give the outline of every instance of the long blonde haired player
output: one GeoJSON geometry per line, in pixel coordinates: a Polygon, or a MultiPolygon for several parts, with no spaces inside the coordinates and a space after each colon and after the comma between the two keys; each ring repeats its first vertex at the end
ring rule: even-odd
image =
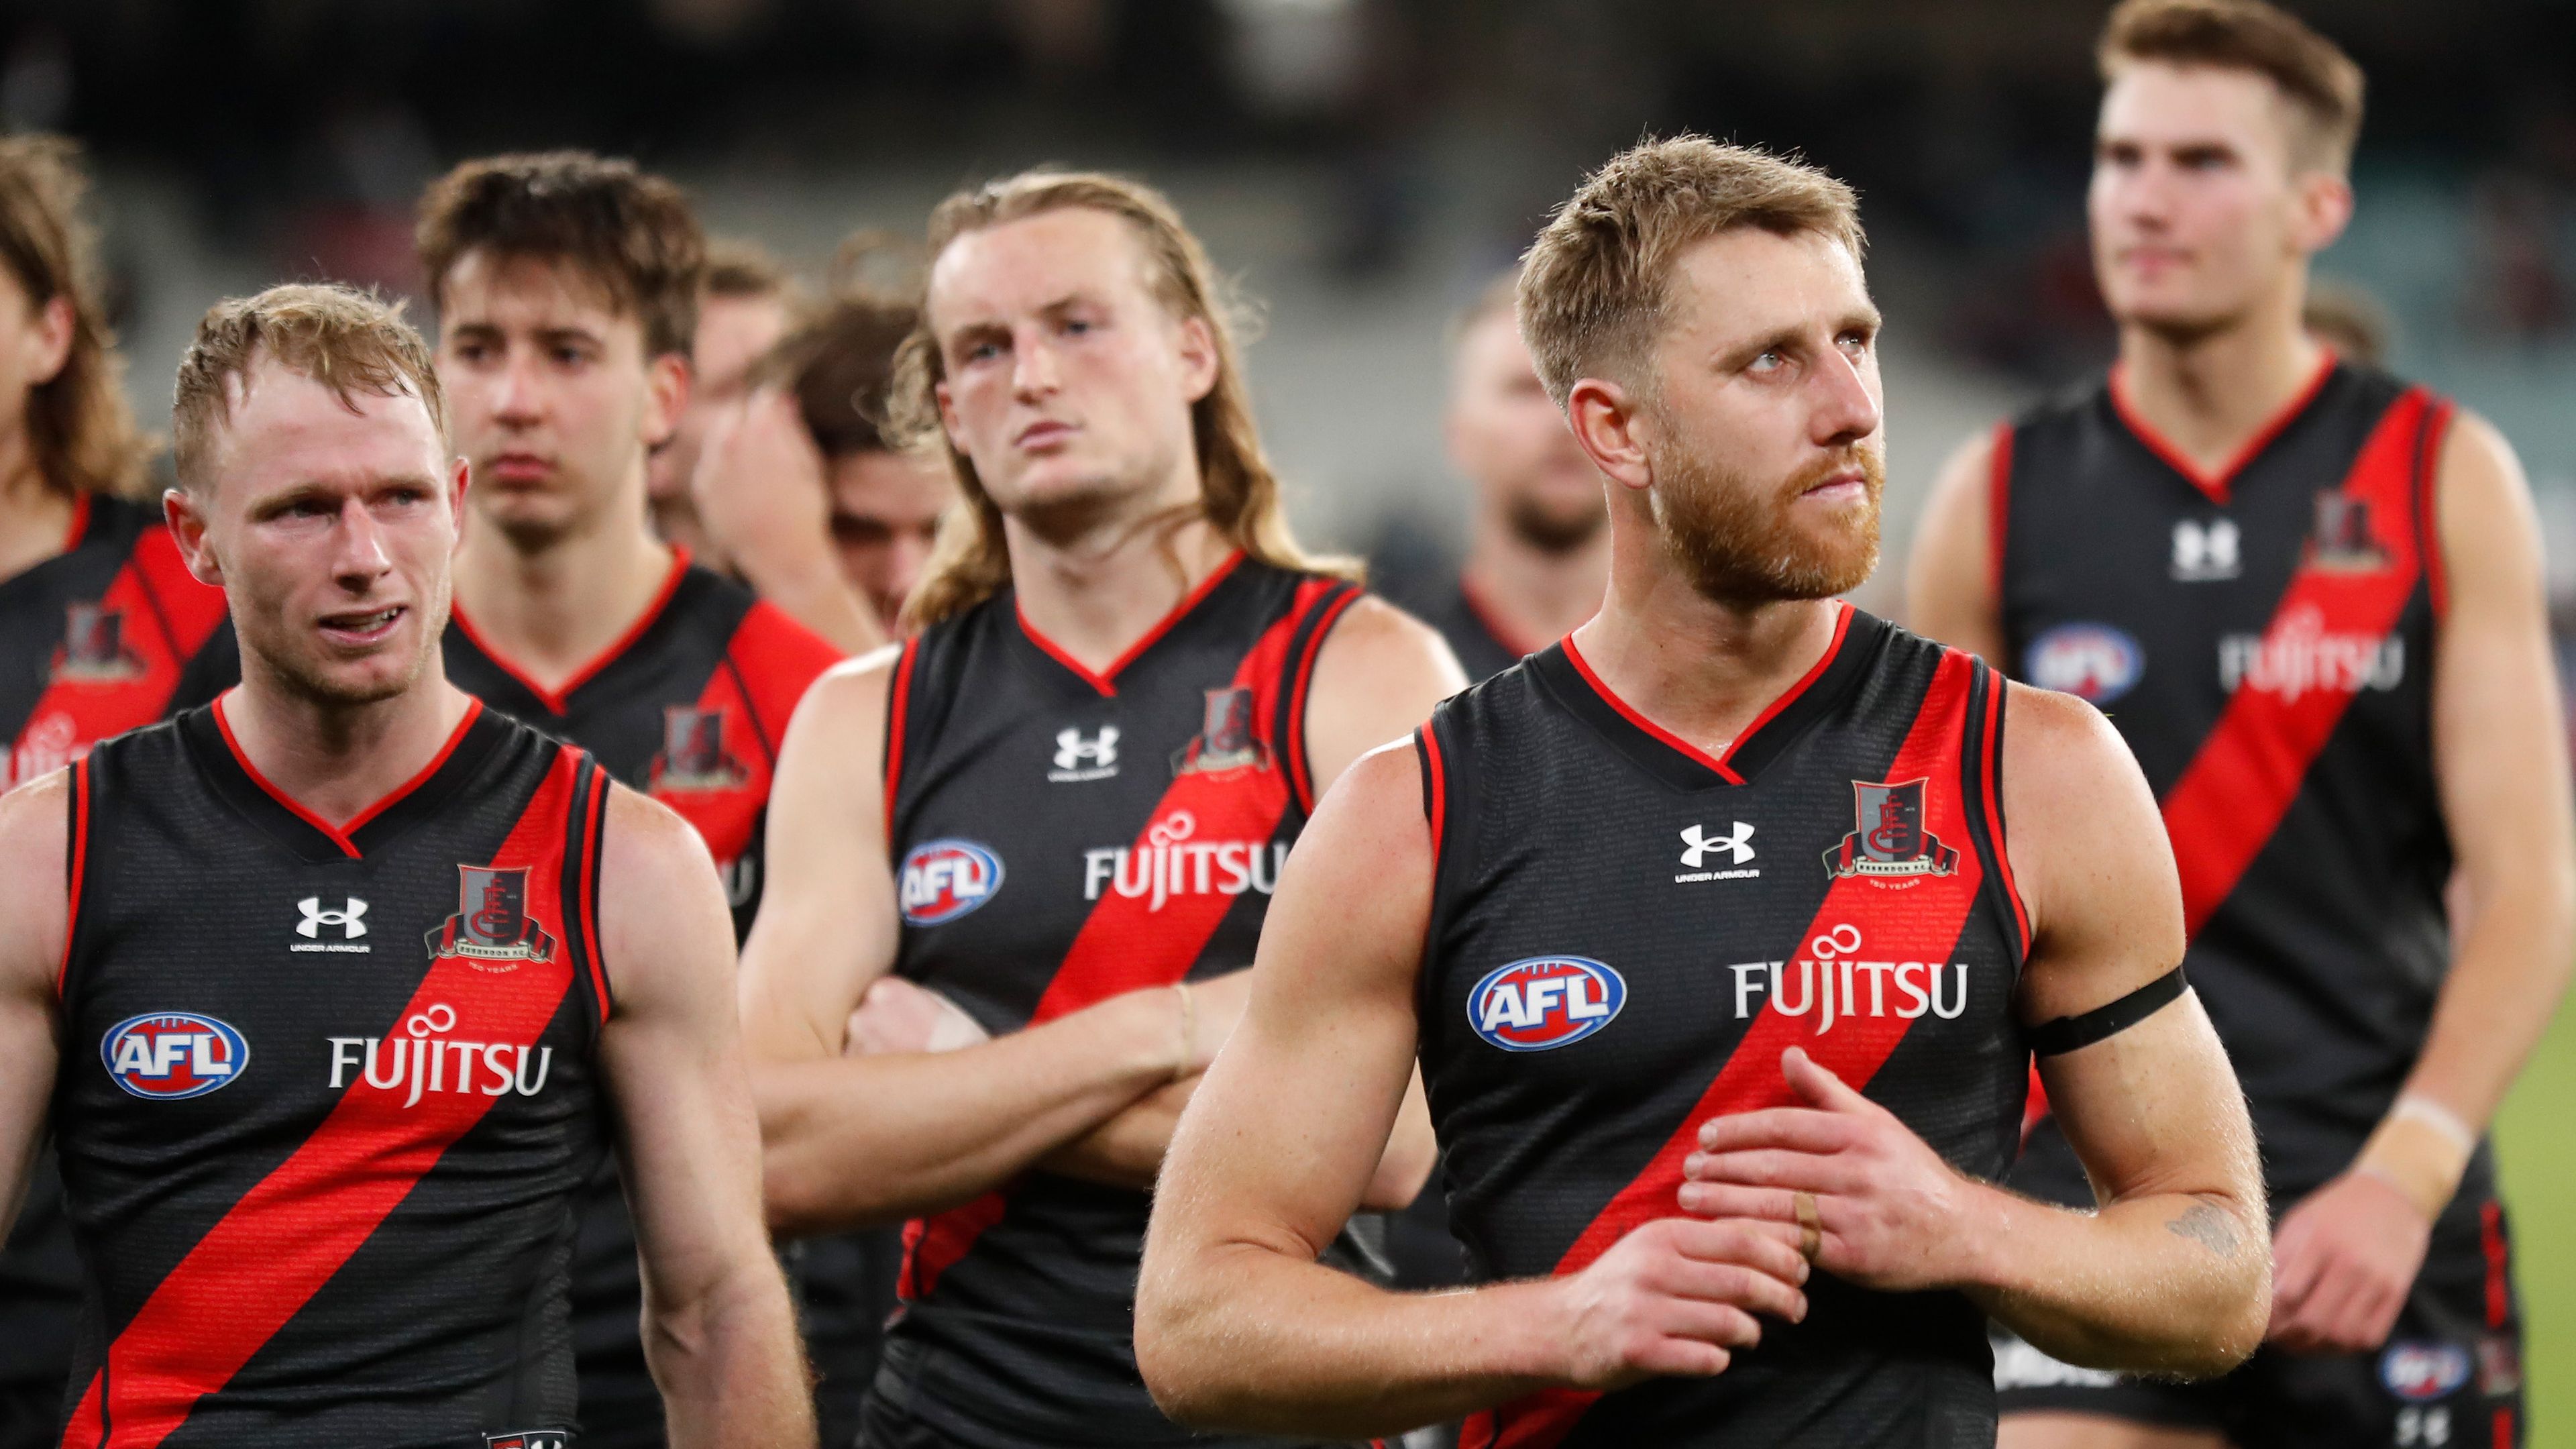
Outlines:
{"type": "MultiPolygon", "coordinates": [[[[964,493],[911,607],[917,638],[839,669],[811,693],[788,733],[771,820],[772,894],[745,957],[744,1008],[758,1067],[773,1223],[804,1232],[910,1218],[904,1292],[861,1440],[869,1445],[1179,1442],[1189,1437],[1156,1412],[1133,1365],[1128,1310],[1153,1178],[1174,1120],[1245,1003],[1243,976],[1279,865],[1318,793],[1365,750],[1400,737],[1463,680],[1437,636],[1297,549],[1257,437],[1213,269],[1167,200],[1143,186],[1104,175],[1033,171],[952,196],[933,214],[924,321],[904,349],[896,412],[949,457],[964,493]]],[[[1418,1109],[1385,1155],[1369,1202],[1399,1205],[1425,1180],[1431,1145],[1418,1109]]]]}

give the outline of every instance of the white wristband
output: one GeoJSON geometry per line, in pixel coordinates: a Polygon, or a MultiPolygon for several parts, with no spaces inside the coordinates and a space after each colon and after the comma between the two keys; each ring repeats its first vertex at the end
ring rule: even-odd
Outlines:
{"type": "Polygon", "coordinates": [[[2474,1153],[2478,1144],[2478,1136],[2459,1115],[2438,1101],[2420,1094],[2406,1093],[2399,1097],[2388,1114],[2388,1120],[2413,1119],[2433,1129],[2453,1143],[2464,1157],[2474,1153]]]}

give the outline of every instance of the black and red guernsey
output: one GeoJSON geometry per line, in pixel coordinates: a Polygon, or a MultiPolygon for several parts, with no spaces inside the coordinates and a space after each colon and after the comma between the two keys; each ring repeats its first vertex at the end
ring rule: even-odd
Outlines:
{"type": "MultiPolygon", "coordinates": [[[[115,497],[82,495],[60,553],[0,582],[0,792],[72,763],[99,740],[158,720],[174,709],[206,702],[236,677],[230,651],[206,648],[227,617],[223,594],[192,579],[156,511],[115,497]]],[[[62,1212],[58,1173],[49,1149],[41,1156],[0,1264],[0,1444],[28,1443],[20,1435],[46,1434],[57,1417],[80,1290],[78,1257],[62,1212]]]]}
{"type": "MultiPolygon", "coordinates": [[[[1778,1061],[1795,1044],[1895,1114],[1961,1172],[1993,1178],[2012,1160],[2029,1055],[2013,1009],[2027,929],[2004,856],[1997,783],[2003,682],[1983,664],[1840,605],[1835,643],[1811,671],[1715,758],[1660,729],[1598,682],[1571,639],[1444,703],[1418,737],[1438,866],[1419,995],[1421,1057],[1453,1221],[1478,1282],[1579,1272],[1641,1223],[1678,1215],[1683,1162],[1708,1118],[1793,1103],[1778,1061]]],[[[1763,1342],[1713,1380],[1655,1379],[1611,1394],[1550,1390],[1469,1418],[1464,1446],[1989,1446],[1996,1415],[1983,1317],[1962,1294],[1867,1292],[1820,1273],[1809,1283],[1810,1316],[1798,1325],[1765,1322],[1763,1342]]]]}
{"type": "MultiPolygon", "coordinates": [[[[1315,659],[1330,630],[1360,593],[1353,585],[1233,556],[1111,667],[1095,674],[1028,627],[1010,590],[927,630],[903,651],[892,682],[886,756],[888,828],[903,920],[897,972],[949,997],[996,1035],[1040,1024],[1127,991],[1209,977],[1249,966],[1278,871],[1314,800],[1303,725],[1315,659]]],[[[1035,1171],[966,1205],[909,1225],[901,1311],[890,1332],[872,1416],[910,1420],[949,1442],[991,1446],[1213,1442],[1172,1425],[1155,1409],[1134,1365],[1132,1300],[1150,1202],[1147,1194],[1035,1171]]]]}
{"type": "MultiPolygon", "coordinates": [[[[740,584],[691,563],[677,548],[661,591],[625,636],[560,687],[541,687],[483,639],[463,606],[454,609],[443,643],[449,680],[503,713],[588,751],[614,779],[668,806],[698,829],[723,876],[739,939],[749,931],[763,886],[765,815],[780,742],[796,705],[811,682],[841,658],[840,651],[740,584]]],[[[663,1406],[646,1364],[640,1338],[641,1286],[632,1221],[612,1163],[603,1163],[585,1206],[572,1288],[587,1443],[611,1449],[651,1449],[663,1440],[663,1406]]]]}
{"type": "Polygon", "coordinates": [[[218,704],[97,746],[73,773],[70,879],[73,918],[60,985],[66,1037],[52,1117],[88,1278],[63,1449],[364,1445],[374,1449],[482,1449],[491,1434],[565,1435],[576,1413],[565,1285],[578,1193],[603,1149],[603,1107],[593,1055],[609,992],[593,942],[605,775],[585,757],[477,705],[418,777],[337,830],[268,785],[233,743],[218,704]]]}
{"type": "MultiPolygon", "coordinates": [[[[2285,1206],[2345,1168],[2397,1092],[2423,1043],[2450,955],[2442,895],[2453,865],[2430,749],[2433,651],[2444,589],[2433,511],[2434,462],[2452,408],[2424,390],[2327,359],[2308,389],[2230,464],[2213,474],[2193,466],[2126,407],[2118,375],[2032,413],[1997,434],[1991,501],[2004,636],[2015,677],[2092,699],[2124,736],[2161,804],[2182,881],[2189,937],[2187,971],[2246,1087],[2275,1203],[2285,1206]]],[[[2084,1186],[2051,1132],[2033,1143],[2069,1193],[2084,1186]]]]}
{"type": "Polygon", "coordinates": [[[1544,643],[1524,638],[1508,626],[1477,586],[1462,574],[1442,581],[1439,587],[1414,594],[1392,595],[1406,610],[1441,634],[1471,682],[1486,679],[1544,647],[1544,643]]]}

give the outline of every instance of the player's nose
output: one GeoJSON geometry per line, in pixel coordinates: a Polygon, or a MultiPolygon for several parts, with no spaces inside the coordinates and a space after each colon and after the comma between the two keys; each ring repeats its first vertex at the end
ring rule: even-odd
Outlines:
{"type": "Polygon", "coordinates": [[[1812,427],[1815,442],[1828,445],[1850,442],[1877,432],[1882,422],[1882,409],[1866,363],[1837,347],[1826,354],[1829,360],[1814,373],[1817,400],[1812,427]]]}
{"type": "Polygon", "coordinates": [[[1060,363],[1049,340],[1030,329],[1014,339],[1012,380],[1015,394],[1023,398],[1034,398],[1054,392],[1060,385],[1060,363]]]}
{"type": "Polygon", "coordinates": [[[362,498],[354,495],[344,502],[333,536],[332,568],[335,578],[344,585],[361,590],[390,570],[391,562],[381,525],[362,498]]]}

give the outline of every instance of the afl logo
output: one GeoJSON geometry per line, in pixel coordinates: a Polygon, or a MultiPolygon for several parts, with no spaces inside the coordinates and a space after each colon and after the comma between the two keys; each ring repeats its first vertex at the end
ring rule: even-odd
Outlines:
{"type": "Polygon", "coordinates": [[[1527,958],[1496,969],[1478,983],[1468,997],[1468,1018],[1472,1029],[1485,1041],[1505,1051],[1522,1052],[1557,1048],[1588,1037],[1608,1025],[1624,1005],[1625,983],[1617,972],[1599,961],[1572,956],[1527,958]]]}
{"type": "Polygon", "coordinates": [[[974,842],[950,838],[931,841],[913,849],[905,859],[898,883],[901,916],[910,925],[927,926],[953,921],[975,910],[992,897],[1004,879],[1003,861],[992,849],[974,842]]]}
{"type": "Polygon", "coordinates": [[[2401,1400],[2421,1402],[2446,1396],[2465,1385],[2471,1373],[2471,1356],[2467,1349],[2455,1344],[2431,1341],[2401,1341],[2390,1345],[2383,1353],[2379,1367],[2382,1386],[2401,1400]]]}
{"type": "Polygon", "coordinates": [[[2133,637],[2118,629],[2098,623],[2069,623],[2047,630],[2033,640],[2026,653],[2025,674],[2038,687],[2072,694],[2098,706],[2117,699],[2134,687],[2143,673],[2145,655],[2133,637]]]}
{"type": "Polygon", "coordinates": [[[145,1099],[175,1100],[205,1095],[233,1082],[247,1063],[248,1049],[245,1039],[232,1026],[209,1016],[172,1012],[133,1017],[112,1027],[102,1039],[102,1060],[111,1078],[127,1093],[145,1099]]]}

